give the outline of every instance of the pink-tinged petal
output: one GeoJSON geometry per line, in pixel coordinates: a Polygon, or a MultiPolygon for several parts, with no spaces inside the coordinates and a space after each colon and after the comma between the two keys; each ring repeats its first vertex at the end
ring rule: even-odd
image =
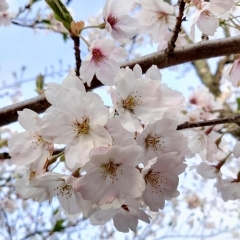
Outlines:
{"type": "Polygon", "coordinates": [[[78,167],[82,167],[85,163],[89,161],[89,153],[94,146],[94,145],[92,137],[86,134],[82,134],[84,135],[81,135],[70,144],[72,145],[67,145],[65,150],[66,164],[70,169],[72,169],[77,166],[78,167]]]}
{"type": "Polygon", "coordinates": [[[160,80],[162,79],[162,75],[156,65],[154,65],[150,67],[147,71],[145,77],[153,80],[160,80]]]}
{"type": "Polygon", "coordinates": [[[141,132],[142,130],[142,125],[140,121],[130,110],[125,109],[121,108],[123,109],[117,109],[119,114],[119,119],[122,126],[127,130],[131,132],[141,132]]]}
{"type": "Polygon", "coordinates": [[[238,141],[235,145],[233,149],[233,154],[236,158],[240,157],[240,141],[238,141]]]}
{"type": "Polygon", "coordinates": [[[76,89],[70,88],[66,88],[60,90],[57,97],[57,108],[72,117],[73,117],[81,122],[83,121],[82,117],[85,117],[87,103],[87,99],[85,98],[81,92],[76,89]]]}
{"type": "Polygon", "coordinates": [[[71,188],[67,194],[61,194],[61,193],[57,195],[59,202],[63,209],[67,211],[68,214],[73,215],[74,215],[81,212],[81,210],[79,206],[77,201],[76,196],[78,194],[80,195],[80,193],[77,193],[72,187],[69,188],[71,188]]]}
{"type": "Polygon", "coordinates": [[[107,147],[111,145],[112,145],[112,139],[108,132],[107,131],[104,127],[99,126],[98,128],[92,129],[89,130],[89,135],[92,137],[93,141],[94,147],[98,147],[103,146],[107,147]]]}
{"type": "Polygon", "coordinates": [[[97,64],[96,66],[93,60],[89,60],[91,61],[82,61],[82,64],[80,68],[80,77],[85,84],[86,82],[88,86],[91,86],[91,82],[96,71],[97,67],[97,64]]]}
{"type": "Polygon", "coordinates": [[[133,198],[140,197],[145,188],[145,182],[141,174],[137,169],[130,165],[124,165],[124,164],[119,166],[116,172],[116,179],[118,179],[118,181],[116,181],[116,185],[121,192],[123,192],[126,196],[133,197],[133,198]]]}
{"type": "Polygon", "coordinates": [[[236,2],[233,0],[227,0],[229,1],[223,0],[212,0],[210,1],[211,5],[211,9],[215,12],[222,14],[226,13],[226,12],[231,10],[232,7],[236,6],[236,2]]]}
{"type": "Polygon", "coordinates": [[[58,93],[61,88],[61,85],[57,83],[47,83],[46,85],[47,89],[45,91],[44,89],[44,94],[48,102],[52,104],[53,105],[57,104],[56,103],[56,98],[58,93]]]}
{"type": "Polygon", "coordinates": [[[134,217],[139,219],[147,223],[151,223],[150,222],[151,217],[142,210],[130,207],[129,205],[128,207],[131,213],[134,217]]]}
{"type": "Polygon", "coordinates": [[[105,180],[102,173],[100,168],[93,168],[92,170],[85,175],[81,177],[74,183],[74,187],[77,192],[80,192],[84,200],[91,200],[94,202],[101,197],[104,191],[105,187],[105,180]]]}
{"type": "Polygon", "coordinates": [[[215,33],[215,32],[219,25],[219,21],[217,17],[211,12],[206,9],[201,14],[199,19],[196,23],[200,31],[205,34],[209,36],[213,36],[215,33]]]}
{"type": "Polygon", "coordinates": [[[89,120],[90,120],[89,124],[92,129],[94,129],[98,127],[99,126],[104,126],[106,123],[108,119],[109,113],[108,109],[100,102],[97,99],[91,106],[91,110],[88,115],[89,120]]]}
{"type": "Polygon", "coordinates": [[[84,93],[86,93],[86,91],[81,79],[78,77],[71,74],[70,74],[63,80],[62,85],[64,87],[70,87],[75,88],[81,92],[84,93]]]}
{"type": "Polygon", "coordinates": [[[33,135],[28,132],[23,132],[11,138],[8,142],[9,151],[11,158],[12,156],[11,160],[14,164],[19,165],[26,165],[32,162],[33,162],[41,157],[45,158],[45,156],[48,156],[47,148],[47,144],[45,143],[39,143],[38,139],[33,137],[33,135]]]}
{"type": "Polygon", "coordinates": [[[238,59],[239,60],[235,60],[233,64],[232,68],[229,73],[229,80],[233,85],[235,87],[239,87],[240,85],[240,60],[238,59]]]}
{"type": "Polygon", "coordinates": [[[147,184],[146,188],[142,195],[143,200],[145,204],[149,206],[150,210],[154,212],[158,212],[160,210],[158,209],[163,209],[165,204],[165,199],[162,191],[158,189],[156,191],[155,187],[152,187],[147,184]]]}
{"type": "Polygon", "coordinates": [[[129,232],[129,227],[128,222],[129,220],[134,222],[135,220],[135,224],[137,227],[137,220],[132,217],[131,214],[128,218],[126,215],[120,214],[119,213],[117,214],[113,217],[114,225],[117,230],[121,232],[129,232]],[[128,219],[129,218],[131,219],[128,219]]]}
{"type": "Polygon", "coordinates": [[[115,41],[111,39],[97,39],[99,40],[94,40],[90,48],[91,50],[95,48],[100,49],[104,56],[108,57],[108,55],[112,53],[116,47],[115,41]]]}
{"type": "Polygon", "coordinates": [[[137,64],[136,64],[133,69],[133,72],[135,76],[135,79],[142,78],[142,71],[141,67],[137,64]]]}
{"type": "Polygon", "coordinates": [[[121,100],[124,99],[128,98],[130,94],[132,94],[134,87],[134,81],[135,77],[133,72],[128,68],[124,69],[121,69],[116,76],[114,80],[118,95],[121,97],[121,100]]]}
{"type": "MultiPolygon", "coordinates": [[[[142,149],[140,146],[136,145],[136,142],[132,139],[127,139],[118,147],[112,147],[109,151],[109,158],[114,159],[114,163],[117,164],[125,164],[132,165],[140,159],[141,159],[142,153],[142,149]]],[[[139,163],[135,164],[138,165],[139,163]]]]}
{"type": "Polygon", "coordinates": [[[126,59],[128,56],[127,51],[123,48],[115,48],[113,52],[111,54],[111,59],[118,62],[122,62],[122,61],[126,60],[126,59]]]}
{"type": "Polygon", "coordinates": [[[18,121],[22,127],[26,130],[39,130],[40,118],[37,113],[29,109],[25,109],[22,111],[18,111],[18,116],[19,114],[18,121]]]}
{"type": "Polygon", "coordinates": [[[73,126],[75,123],[76,125],[76,120],[68,115],[64,113],[57,111],[53,112],[53,113],[43,117],[42,122],[40,133],[43,137],[45,139],[49,142],[53,142],[57,144],[69,144],[76,136],[76,132],[73,126]]]}
{"type": "Polygon", "coordinates": [[[115,61],[111,59],[108,59],[108,61],[103,61],[103,62],[99,64],[98,68],[96,70],[96,76],[99,80],[100,81],[105,85],[109,86],[113,86],[114,84],[114,79],[116,75],[120,69],[119,64],[115,61]]]}

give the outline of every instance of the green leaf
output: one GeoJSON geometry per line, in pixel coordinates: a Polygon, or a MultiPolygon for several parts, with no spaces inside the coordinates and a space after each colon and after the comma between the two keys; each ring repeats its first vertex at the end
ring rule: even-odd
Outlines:
{"type": "Polygon", "coordinates": [[[237,109],[240,110],[240,98],[236,98],[237,105],[237,109]]]}
{"type": "Polygon", "coordinates": [[[53,232],[59,232],[63,230],[64,229],[66,228],[62,225],[64,223],[65,219],[61,219],[57,221],[52,231],[53,232]]]}
{"type": "Polygon", "coordinates": [[[71,21],[72,23],[73,19],[70,13],[65,6],[60,0],[45,0],[48,5],[50,6],[54,13],[54,17],[59,21],[62,22],[66,29],[69,31],[71,26],[71,21]]]}

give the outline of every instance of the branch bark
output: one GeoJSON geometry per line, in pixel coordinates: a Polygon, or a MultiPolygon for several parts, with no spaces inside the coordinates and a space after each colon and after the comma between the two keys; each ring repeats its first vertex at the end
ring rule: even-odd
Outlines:
{"type": "MultiPolygon", "coordinates": [[[[121,65],[122,68],[129,66],[132,69],[138,63],[141,67],[144,74],[152,65],[156,65],[160,69],[188,62],[215,57],[223,56],[227,55],[240,53],[240,36],[236,37],[231,37],[224,39],[215,40],[211,40],[189,45],[183,47],[179,47],[175,48],[174,52],[170,55],[165,54],[164,50],[162,51],[151,54],[126,62],[121,65]]],[[[21,111],[25,108],[31,109],[38,113],[42,112],[47,109],[50,105],[46,100],[44,96],[39,96],[23,102],[15,104],[5,107],[0,110],[0,127],[16,121],[18,117],[17,111],[21,111]]],[[[87,90],[91,90],[98,87],[103,86],[95,77],[90,88],[86,87],[87,90]]]]}

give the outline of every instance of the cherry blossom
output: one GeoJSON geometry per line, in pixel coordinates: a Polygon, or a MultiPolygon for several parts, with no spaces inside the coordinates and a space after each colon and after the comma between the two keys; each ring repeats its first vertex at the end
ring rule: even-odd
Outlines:
{"type": "Polygon", "coordinates": [[[144,149],[144,156],[145,162],[157,156],[161,156],[164,153],[177,151],[180,155],[184,155],[190,152],[187,146],[187,139],[181,132],[176,130],[178,123],[177,119],[176,119],[166,117],[146,126],[140,135],[137,136],[136,140],[139,145],[144,149]]]}
{"type": "Polygon", "coordinates": [[[120,47],[116,47],[114,41],[110,39],[101,39],[93,41],[89,49],[90,52],[83,61],[80,70],[80,77],[85,84],[86,81],[89,87],[95,73],[98,79],[105,85],[111,86],[115,84],[113,80],[120,68],[119,66],[119,62],[124,60],[127,56],[126,50],[120,47]]]}
{"type": "Polygon", "coordinates": [[[48,172],[36,177],[36,178],[30,181],[30,186],[33,188],[37,187],[37,188],[45,191],[47,196],[51,203],[53,196],[57,196],[58,199],[60,204],[67,213],[71,215],[74,215],[80,212],[81,212],[81,210],[80,206],[84,204],[79,202],[85,202],[85,207],[91,208],[92,204],[91,202],[87,202],[86,200],[82,199],[81,194],[75,191],[73,187],[74,182],[78,179],[77,178],[52,172],[48,172]]]}
{"type": "Polygon", "coordinates": [[[116,89],[111,88],[111,94],[113,103],[119,115],[119,120],[123,127],[130,132],[141,131],[142,127],[140,120],[144,121],[148,121],[159,118],[159,115],[168,108],[161,106],[161,91],[157,82],[146,77],[144,78],[136,78],[135,72],[129,69],[130,68],[120,69],[114,80],[116,89]]]}
{"type": "Polygon", "coordinates": [[[80,192],[83,198],[87,200],[91,200],[103,209],[116,208],[120,208],[125,202],[128,196],[133,198],[140,197],[145,188],[145,184],[141,174],[138,169],[135,168],[137,164],[141,162],[142,151],[141,147],[137,146],[133,140],[123,142],[120,146],[114,146],[110,148],[105,148],[93,149],[90,153],[90,162],[91,166],[85,175],[79,178],[75,183],[75,189],[80,192]]]}
{"type": "Polygon", "coordinates": [[[33,172],[37,172],[42,173],[43,168],[45,163],[50,157],[52,144],[45,139],[41,134],[41,129],[42,119],[38,115],[38,114],[33,111],[29,109],[25,109],[22,111],[18,111],[18,116],[19,114],[18,120],[20,124],[26,131],[15,136],[11,138],[8,142],[9,152],[11,156],[11,160],[14,164],[19,165],[26,165],[30,164],[30,168],[33,172]]]}
{"type": "Polygon", "coordinates": [[[102,146],[108,146],[112,144],[112,139],[104,127],[108,119],[108,109],[104,107],[102,101],[97,102],[97,100],[90,102],[79,90],[72,88],[65,88],[60,90],[57,96],[57,112],[55,109],[47,114],[43,121],[41,133],[47,139],[59,144],[67,144],[65,151],[66,163],[69,168],[82,167],[89,159],[89,153],[92,148],[102,146]]]}
{"type": "Polygon", "coordinates": [[[90,219],[92,224],[95,225],[100,225],[104,224],[112,218],[113,218],[114,225],[117,230],[121,232],[129,232],[129,228],[130,229],[135,232],[138,224],[138,220],[141,220],[147,223],[151,223],[150,222],[151,217],[144,212],[143,210],[139,209],[139,205],[138,201],[132,198],[127,198],[127,199],[124,205],[123,205],[118,209],[109,209],[105,210],[101,209],[97,211],[92,215],[90,219]]]}
{"type": "Polygon", "coordinates": [[[111,34],[114,39],[118,41],[123,41],[133,37],[134,36],[138,33],[139,29],[139,25],[137,20],[133,18],[126,14],[130,11],[130,10],[132,6],[132,2],[130,1],[125,1],[124,3],[121,1],[111,0],[107,0],[105,5],[103,9],[103,15],[105,23],[105,27],[107,31],[111,34]]]}
{"type": "Polygon", "coordinates": [[[138,19],[141,26],[143,32],[146,33],[146,32],[150,34],[154,42],[155,42],[159,43],[163,37],[166,33],[168,29],[173,30],[176,21],[176,17],[171,15],[174,13],[174,7],[170,5],[162,0],[138,0],[142,7],[142,10],[137,14],[136,18],[138,19]]]}
{"type": "Polygon", "coordinates": [[[166,200],[177,197],[179,193],[177,189],[179,180],[178,175],[182,173],[185,169],[187,165],[183,162],[183,158],[179,157],[176,152],[169,152],[171,153],[166,153],[160,156],[161,157],[156,157],[148,161],[148,165],[146,165],[142,171],[142,174],[144,178],[146,183],[146,187],[142,195],[145,204],[149,206],[150,210],[157,213],[159,209],[163,209],[166,200]]]}

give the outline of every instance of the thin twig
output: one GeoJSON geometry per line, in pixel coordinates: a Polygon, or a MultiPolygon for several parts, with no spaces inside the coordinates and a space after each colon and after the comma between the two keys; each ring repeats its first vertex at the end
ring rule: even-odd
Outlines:
{"type": "Polygon", "coordinates": [[[189,123],[191,122],[186,122],[182,124],[178,125],[177,130],[181,130],[185,129],[201,127],[210,126],[212,126],[220,124],[233,123],[240,124],[240,115],[235,115],[235,116],[223,118],[224,119],[216,119],[204,121],[195,122],[189,123]]]}
{"type": "Polygon", "coordinates": [[[178,15],[176,19],[176,23],[173,32],[173,34],[169,42],[168,43],[168,47],[165,51],[167,55],[172,54],[176,46],[175,44],[177,40],[178,36],[178,35],[181,31],[181,27],[183,19],[183,15],[186,2],[185,4],[184,0],[180,0],[178,1],[179,7],[179,11],[178,15]]]}

